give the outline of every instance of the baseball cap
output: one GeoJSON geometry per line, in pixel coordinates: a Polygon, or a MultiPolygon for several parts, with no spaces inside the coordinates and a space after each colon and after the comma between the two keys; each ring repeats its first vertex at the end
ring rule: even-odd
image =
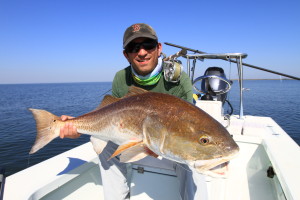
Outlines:
{"type": "Polygon", "coordinates": [[[146,24],[142,23],[136,23],[138,24],[134,24],[128,27],[125,32],[123,38],[123,48],[124,48],[133,40],[137,38],[144,37],[153,39],[157,41],[158,41],[158,37],[157,37],[156,33],[152,27],[146,24]]]}

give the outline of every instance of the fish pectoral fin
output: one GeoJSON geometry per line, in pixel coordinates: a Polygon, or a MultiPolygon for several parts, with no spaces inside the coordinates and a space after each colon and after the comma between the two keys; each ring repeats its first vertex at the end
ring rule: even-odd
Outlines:
{"type": "Polygon", "coordinates": [[[133,162],[142,159],[147,156],[149,155],[155,157],[159,157],[155,153],[151,151],[148,147],[144,145],[143,141],[137,141],[139,142],[134,141],[136,142],[130,142],[123,145],[120,145],[116,151],[112,155],[109,159],[110,159],[120,154],[120,161],[123,162],[133,162]]]}
{"type": "Polygon", "coordinates": [[[94,151],[98,154],[100,154],[103,150],[107,144],[107,142],[99,139],[95,137],[91,136],[90,139],[91,142],[93,146],[94,151]]]}
{"type": "Polygon", "coordinates": [[[159,149],[161,153],[164,152],[164,148],[166,137],[168,134],[168,132],[165,126],[158,120],[159,118],[160,117],[153,115],[155,116],[149,116],[144,120],[143,127],[143,137],[144,143],[148,145],[149,146],[153,145],[155,146],[159,146],[159,149]]]}
{"type": "Polygon", "coordinates": [[[140,141],[135,141],[129,142],[119,146],[115,152],[113,153],[109,159],[110,159],[120,154],[126,150],[132,147],[140,144],[141,143],[143,142],[139,140],[140,141]]]}
{"type": "Polygon", "coordinates": [[[123,152],[120,156],[120,162],[126,162],[124,163],[134,162],[142,159],[149,155],[154,157],[156,158],[159,156],[153,152],[147,147],[143,144],[139,144],[123,152]]]}

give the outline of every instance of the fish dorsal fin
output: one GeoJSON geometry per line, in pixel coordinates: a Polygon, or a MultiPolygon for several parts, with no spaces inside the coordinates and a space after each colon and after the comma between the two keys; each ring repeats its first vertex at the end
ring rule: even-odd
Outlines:
{"type": "Polygon", "coordinates": [[[122,99],[120,98],[114,97],[110,95],[105,95],[105,96],[102,101],[100,105],[94,110],[96,110],[100,109],[104,107],[120,100],[122,99]]]}
{"type": "MultiPolygon", "coordinates": [[[[100,105],[94,110],[96,110],[100,109],[106,106],[118,101],[122,99],[122,98],[112,97],[114,96],[109,95],[105,95],[105,96],[102,101],[100,105]]],[[[123,97],[124,98],[136,95],[141,94],[148,92],[147,90],[134,86],[130,86],[129,89],[128,93],[123,97]]]]}
{"type": "Polygon", "coordinates": [[[135,86],[130,86],[128,92],[124,97],[127,97],[136,95],[145,93],[150,92],[146,90],[135,86]]]}

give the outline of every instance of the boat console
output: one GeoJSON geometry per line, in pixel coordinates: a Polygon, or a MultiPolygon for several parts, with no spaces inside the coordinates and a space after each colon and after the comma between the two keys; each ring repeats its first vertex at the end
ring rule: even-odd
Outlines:
{"type": "MultiPolygon", "coordinates": [[[[300,192],[298,188],[299,176],[296,172],[300,169],[299,157],[300,153],[299,147],[275,121],[269,117],[243,116],[243,66],[242,59],[248,56],[242,53],[210,54],[203,53],[193,54],[186,54],[186,48],[176,54],[168,57],[170,64],[168,71],[170,81],[176,81],[179,73],[174,73],[182,67],[173,64],[171,60],[181,56],[187,59],[187,72],[192,81],[196,91],[200,94],[195,104],[205,111],[225,126],[222,108],[225,102],[232,83],[227,78],[222,68],[216,67],[211,67],[206,70],[203,76],[193,79],[197,60],[203,61],[207,59],[219,59],[237,63],[239,77],[240,111],[239,115],[231,115],[230,124],[226,124],[226,128],[240,147],[239,155],[230,161],[228,177],[218,178],[207,177],[206,182],[208,190],[208,200],[215,200],[223,199],[228,200],[236,199],[293,200],[300,199],[300,192]],[[192,68],[189,61],[193,61],[192,68]]],[[[91,143],[87,143],[78,147],[10,176],[6,180],[6,185],[3,199],[103,199],[103,192],[98,157],[93,150],[91,143]],[[80,161],[76,167],[69,167],[72,160],[80,161]]],[[[134,163],[132,168],[133,172],[130,186],[131,190],[131,200],[162,199],[180,199],[178,192],[178,181],[171,162],[167,160],[161,160],[146,157],[145,159],[134,163]]]]}

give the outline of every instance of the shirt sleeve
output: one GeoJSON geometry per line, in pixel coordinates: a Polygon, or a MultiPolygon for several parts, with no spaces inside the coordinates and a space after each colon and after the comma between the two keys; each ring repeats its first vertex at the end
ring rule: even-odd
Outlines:
{"type": "Polygon", "coordinates": [[[112,96],[119,98],[121,98],[128,93],[128,89],[130,84],[131,86],[130,78],[130,74],[129,72],[130,68],[128,67],[126,68],[121,70],[117,72],[113,80],[112,87],[112,96]]]}
{"type": "Polygon", "coordinates": [[[181,98],[191,103],[193,103],[193,90],[192,83],[190,79],[186,73],[184,72],[183,71],[180,82],[181,88],[181,94],[180,98],[181,98]]]}
{"type": "Polygon", "coordinates": [[[122,97],[119,90],[120,86],[119,87],[120,83],[120,80],[119,73],[116,73],[116,74],[113,80],[112,87],[112,96],[119,98],[120,98],[122,97]]]}

